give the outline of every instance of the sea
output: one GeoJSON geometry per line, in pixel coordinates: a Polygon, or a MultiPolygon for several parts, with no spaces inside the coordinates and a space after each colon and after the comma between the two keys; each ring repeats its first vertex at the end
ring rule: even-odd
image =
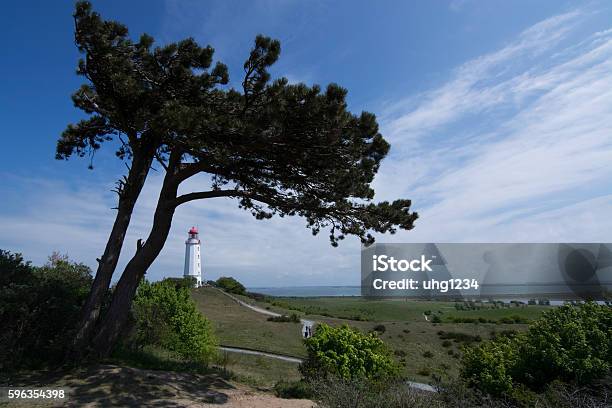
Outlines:
{"type": "Polygon", "coordinates": [[[332,297],[355,296],[361,296],[361,286],[296,286],[292,287],[251,287],[247,288],[248,291],[272,296],[283,297],[332,297]]]}
{"type": "MultiPolygon", "coordinates": [[[[545,299],[549,300],[551,305],[560,305],[573,298],[573,296],[569,296],[568,289],[560,285],[548,285],[534,284],[512,285],[504,284],[506,285],[495,285],[487,286],[487,298],[505,302],[518,301],[526,303],[532,299],[545,299]]],[[[278,297],[342,297],[361,296],[361,286],[293,286],[291,287],[248,287],[247,291],[278,297]]]]}

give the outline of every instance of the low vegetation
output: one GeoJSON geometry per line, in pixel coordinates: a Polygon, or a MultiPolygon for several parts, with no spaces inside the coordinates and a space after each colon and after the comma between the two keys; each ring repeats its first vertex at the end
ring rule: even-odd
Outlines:
{"type": "Polygon", "coordinates": [[[271,316],[267,318],[268,321],[277,322],[283,322],[300,323],[300,319],[298,315],[294,313],[293,313],[289,315],[271,316]]]}
{"type": "Polygon", "coordinates": [[[221,277],[215,282],[215,286],[219,287],[227,292],[239,295],[246,295],[247,293],[246,288],[242,284],[232,277],[221,277]]]}
{"type": "Polygon", "coordinates": [[[610,307],[593,303],[587,303],[580,305],[566,305],[549,311],[531,325],[527,331],[509,336],[498,336],[492,340],[466,350],[462,359],[461,376],[471,385],[487,393],[498,396],[523,393],[524,387],[537,392],[556,380],[585,385],[608,375],[612,366],[612,315],[610,307]]]}
{"type": "Polygon", "coordinates": [[[214,335],[211,323],[198,311],[194,302],[190,295],[189,282],[182,283],[175,280],[164,280],[153,284],[143,280],[139,287],[133,305],[134,327],[132,334],[127,343],[134,348],[141,348],[152,345],[171,351],[186,360],[208,363],[215,357],[217,341],[214,335]]]}
{"type": "MultiPolygon", "coordinates": [[[[255,303],[279,312],[282,316],[270,318],[242,307],[217,291],[204,288],[192,290],[188,281],[169,279],[154,283],[143,281],[139,286],[132,311],[132,324],[120,349],[116,350],[110,362],[148,369],[218,375],[257,386],[272,387],[277,396],[288,398],[312,398],[322,407],[531,407],[602,407],[609,403],[612,356],[612,314],[609,306],[587,303],[556,308],[538,305],[457,304],[438,302],[375,301],[368,317],[383,315],[387,319],[372,323],[333,317],[307,316],[320,323],[312,338],[302,341],[297,323],[305,315],[269,303],[269,297],[258,297],[255,303]],[[303,365],[261,357],[217,352],[215,330],[222,343],[305,357],[303,365]],[[427,393],[407,388],[405,378],[430,381],[439,387],[439,393],[427,393]],[[465,319],[476,319],[466,332],[465,319]],[[432,324],[433,317],[441,318],[432,324]]],[[[92,279],[90,268],[54,254],[44,267],[33,267],[19,255],[0,250],[0,318],[4,326],[0,336],[0,363],[3,371],[55,366],[62,361],[74,330],[74,325],[92,279]]],[[[365,302],[355,299],[337,299],[338,305],[328,299],[290,300],[290,302],[325,305],[330,314],[363,315],[365,302]]],[[[223,285],[238,296],[249,295],[235,279],[228,277],[223,285]]]]}
{"type": "Polygon", "coordinates": [[[332,327],[326,324],[320,324],[315,331],[314,335],[304,341],[307,351],[307,357],[300,367],[300,371],[306,379],[325,378],[330,376],[348,379],[361,377],[370,379],[381,380],[398,377],[400,371],[393,359],[392,354],[386,345],[374,334],[365,334],[346,325],[332,327]]]}
{"type": "Polygon", "coordinates": [[[516,324],[517,320],[526,323],[539,317],[544,311],[549,310],[551,306],[539,305],[528,305],[515,302],[471,302],[463,303],[439,301],[423,301],[404,299],[383,299],[377,300],[358,297],[323,297],[301,298],[292,297],[276,298],[267,297],[263,300],[268,304],[281,309],[299,312],[309,315],[344,319],[356,321],[370,321],[374,322],[397,321],[424,321],[424,315],[431,316],[430,320],[437,315],[443,323],[469,323],[516,324]]]}
{"type": "Polygon", "coordinates": [[[91,270],[85,265],[70,261],[66,256],[52,255],[47,264],[41,267],[34,267],[20,255],[0,250],[0,373],[20,368],[34,368],[57,365],[62,361],[74,335],[76,322],[92,281],[91,270]]]}
{"type": "Polygon", "coordinates": [[[588,388],[574,386],[557,382],[551,383],[539,394],[535,394],[520,400],[512,400],[505,398],[496,398],[468,387],[464,383],[456,381],[439,386],[437,393],[422,391],[408,387],[400,381],[378,382],[373,382],[366,379],[349,379],[329,378],[310,381],[311,398],[317,402],[317,406],[323,408],[465,408],[469,407],[488,408],[602,408],[610,406],[609,390],[601,386],[595,386],[588,388]]]}
{"type": "Polygon", "coordinates": [[[275,384],[274,389],[275,395],[282,398],[293,399],[307,399],[313,397],[313,391],[311,383],[303,380],[293,381],[281,380],[275,384]]]}
{"type": "MultiPolygon", "coordinates": [[[[268,316],[254,311],[240,305],[218,291],[207,287],[192,290],[191,294],[199,311],[207,317],[212,323],[220,345],[226,346],[247,348],[298,357],[305,357],[306,353],[302,340],[301,327],[293,322],[278,322],[268,321],[268,316]]],[[[294,370],[297,376],[297,366],[294,370]]],[[[284,314],[291,315],[290,311],[284,314]]]]}

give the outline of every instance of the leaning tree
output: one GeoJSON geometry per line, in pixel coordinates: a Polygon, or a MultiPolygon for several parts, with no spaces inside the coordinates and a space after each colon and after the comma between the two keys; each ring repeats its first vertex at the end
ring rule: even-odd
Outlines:
{"type": "MultiPolygon", "coordinates": [[[[327,228],[333,247],[347,235],[358,236],[364,244],[373,242],[372,232],[395,232],[396,228],[411,229],[418,215],[410,210],[410,200],[373,203],[374,192],[371,183],[390,147],[380,133],[374,115],[366,112],[356,116],[347,110],[345,89],[333,84],[322,90],[317,86],[291,85],[283,77],[272,82],[268,70],[280,54],[280,42],[259,35],[244,65],[244,75],[240,89],[221,86],[228,82],[227,70],[220,63],[210,72],[212,49],[199,47],[192,39],[153,49],[151,36],[143,36],[138,43],[131,42],[123,25],[102,20],[87,3],[78,3],[76,15],[76,41],[85,56],[79,71],[90,81],[74,96],[75,104],[92,115],[90,119],[68,128],[58,143],[58,154],[64,158],[75,152],[83,155],[94,152],[105,141],[117,138],[120,142],[118,156],[131,162],[128,175],[119,185],[119,203],[128,200],[128,215],[121,218],[118,236],[111,235],[113,253],[118,256],[121,245],[133,206],[152,163],[157,162],[165,172],[150,232],[145,241],[139,241],[137,251],[127,264],[118,282],[108,309],[102,318],[85,308],[80,328],[84,341],[90,341],[96,355],[108,355],[126,322],[137,285],[164,246],[176,207],[191,201],[222,197],[235,199],[239,207],[250,212],[259,220],[275,216],[303,216],[314,235],[327,228]],[[208,174],[209,183],[200,190],[180,195],[179,185],[199,174],[208,174]],[[129,178],[136,165],[137,155],[147,163],[141,168],[138,189],[129,178]]],[[[105,275],[93,283],[91,299],[99,310],[99,292],[106,293],[117,259],[104,268],[105,275]]],[[[102,256],[98,273],[107,260],[102,256]]]]}
{"type": "Polygon", "coordinates": [[[57,159],[67,159],[72,155],[93,157],[103,142],[117,141],[116,156],[128,163],[128,173],[115,185],[118,198],[115,220],[102,256],[97,259],[98,265],[93,285],[83,308],[72,350],[78,354],[88,342],[92,334],[119,258],[134,207],[152,165],[161,160],[173,133],[172,123],[181,107],[194,103],[199,107],[212,107],[216,98],[216,87],[228,82],[226,67],[218,62],[211,71],[213,49],[209,47],[202,48],[191,39],[152,49],[153,39],[145,34],[136,43],[129,39],[127,27],[117,22],[103,20],[98,13],[93,12],[90,2],[78,2],[74,13],[75,29],[75,44],[84,57],[79,60],[77,73],[87,80],[73,95],[72,99],[76,107],[88,114],[88,119],[69,125],[58,141],[56,155],[57,159]]]}

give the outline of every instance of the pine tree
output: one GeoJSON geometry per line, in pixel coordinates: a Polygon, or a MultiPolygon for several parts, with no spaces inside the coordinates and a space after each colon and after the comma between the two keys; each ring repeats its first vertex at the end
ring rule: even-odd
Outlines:
{"type": "MultiPolygon", "coordinates": [[[[371,183],[390,147],[379,132],[375,116],[367,112],[356,115],[348,111],[346,100],[347,91],[334,83],[322,90],[318,85],[290,84],[284,77],[272,81],[269,70],[280,56],[280,42],[259,35],[245,63],[241,90],[229,87],[227,68],[218,62],[211,70],[213,50],[209,47],[201,47],[192,39],[153,48],[153,38],[144,34],[136,44],[129,40],[127,28],[119,23],[104,21],[87,2],[79,2],[75,14],[77,44],[86,57],[79,64],[79,73],[89,80],[73,97],[76,105],[90,115],[89,119],[68,127],[58,142],[58,158],[68,158],[71,154],[92,155],[105,142],[119,140],[117,156],[131,162],[129,173],[118,185],[119,202],[117,218],[118,232],[113,228],[106,250],[114,256],[118,256],[133,207],[151,165],[155,160],[165,171],[151,232],[128,263],[119,280],[108,311],[98,326],[92,343],[97,354],[108,355],[126,320],[138,284],[165,244],[176,207],[191,201],[219,197],[235,198],[239,207],[250,212],[258,219],[291,216],[302,216],[314,235],[327,228],[332,246],[351,234],[367,244],[374,242],[372,232],[394,233],[397,228],[411,230],[418,214],[410,211],[411,200],[373,203],[374,193],[371,183]],[[178,195],[180,184],[201,173],[209,174],[211,183],[200,191],[178,195]],[[140,177],[129,178],[136,170],[140,177]]],[[[106,291],[116,264],[116,258],[109,262],[106,251],[97,270],[105,273],[92,285],[91,303],[99,309],[100,294],[106,291]]],[[[81,329],[83,341],[88,341],[98,314],[85,309],[81,329]]]]}

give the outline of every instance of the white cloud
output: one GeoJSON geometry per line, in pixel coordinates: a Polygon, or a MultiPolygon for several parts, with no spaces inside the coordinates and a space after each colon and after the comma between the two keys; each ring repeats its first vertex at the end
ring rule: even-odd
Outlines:
{"type": "Polygon", "coordinates": [[[605,240],[601,220],[609,209],[612,148],[612,33],[608,30],[595,33],[584,40],[559,47],[557,42],[570,34],[567,28],[582,23],[583,13],[573,12],[549,19],[525,31],[516,42],[495,53],[464,64],[447,83],[427,93],[423,103],[415,107],[408,101],[402,114],[400,105],[395,106],[395,116],[384,127],[393,137],[396,153],[392,163],[383,165],[377,186],[382,198],[400,194],[414,197],[422,215],[414,232],[399,235],[395,240],[426,241],[509,241],[517,239],[556,241],[605,240]],[[570,220],[556,220],[563,228],[551,226],[549,214],[566,211],[565,215],[594,202],[601,204],[590,209],[591,215],[574,214],[593,223],[569,228],[570,220]],[[411,182],[397,183],[403,174],[411,182]]]}
{"type": "Polygon", "coordinates": [[[439,88],[394,104],[382,118],[387,122],[385,128],[386,134],[392,142],[400,142],[406,138],[415,138],[429,133],[468,114],[483,112],[506,101],[509,96],[507,87],[512,85],[511,81],[503,80],[512,64],[525,57],[538,55],[547,50],[564,38],[582,14],[577,11],[573,11],[544,20],[522,32],[515,41],[495,52],[479,57],[464,64],[456,70],[452,79],[439,88]],[[394,118],[403,105],[413,109],[394,118]]]}

